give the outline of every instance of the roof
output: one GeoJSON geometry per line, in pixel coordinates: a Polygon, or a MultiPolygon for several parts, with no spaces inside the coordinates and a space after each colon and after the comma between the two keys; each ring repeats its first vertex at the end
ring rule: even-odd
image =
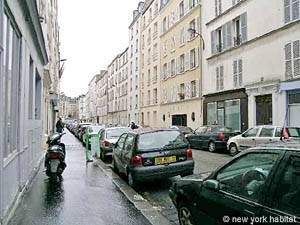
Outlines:
{"type": "Polygon", "coordinates": [[[291,139],[284,141],[275,141],[271,143],[263,145],[257,146],[259,147],[252,148],[252,150],[261,149],[279,150],[291,150],[296,151],[294,150],[300,151],[300,139],[298,139],[294,138],[296,139],[291,139]]]}

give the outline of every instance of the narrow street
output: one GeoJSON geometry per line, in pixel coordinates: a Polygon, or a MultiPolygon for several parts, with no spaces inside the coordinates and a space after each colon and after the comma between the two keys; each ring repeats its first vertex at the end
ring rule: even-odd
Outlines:
{"type": "Polygon", "coordinates": [[[66,161],[68,166],[63,175],[63,180],[61,184],[56,186],[48,182],[48,179],[43,172],[43,164],[33,183],[30,190],[25,196],[13,219],[11,220],[10,225],[94,225],[98,224],[121,225],[125,224],[134,225],[149,224],[145,218],[138,211],[118,190],[112,182],[95,163],[91,163],[86,167],[84,150],[81,143],[69,132],[61,139],[66,145],[67,154],[66,161]]]}

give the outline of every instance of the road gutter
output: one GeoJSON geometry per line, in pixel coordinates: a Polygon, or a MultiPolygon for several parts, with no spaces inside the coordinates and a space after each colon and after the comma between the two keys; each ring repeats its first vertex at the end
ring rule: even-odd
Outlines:
{"type": "Polygon", "coordinates": [[[98,159],[94,158],[94,163],[103,171],[105,175],[112,179],[112,180],[115,185],[124,195],[142,214],[152,225],[173,225],[166,217],[162,215],[160,211],[155,207],[150,204],[148,200],[145,199],[132,188],[121,178],[108,166],[105,163],[98,159]]]}

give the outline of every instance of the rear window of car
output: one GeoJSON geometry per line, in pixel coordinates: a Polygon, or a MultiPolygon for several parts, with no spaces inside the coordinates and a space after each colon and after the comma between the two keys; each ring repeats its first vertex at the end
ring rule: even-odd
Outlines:
{"type": "Polygon", "coordinates": [[[288,128],[289,137],[298,137],[299,139],[300,135],[300,128],[288,128]]]}
{"type": "Polygon", "coordinates": [[[130,131],[130,128],[117,128],[113,129],[109,129],[106,131],[106,135],[107,139],[116,139],[120,137],[123,133],[128,133],[126,132],[130,131]]]}
{"type": "Polygon", "coordinates": [[[142,134],[138,137],[137,147],[139,151],[146,151],[160,149],[168,149],[184,147],[188,147],[188,142],[182,134],[178,131],[173,130],[175,131],[160,131],[142,134]]]}
{"type": "Polygon", "coordinates": [[[97,133],[104,127],[102,126],[91,126],[90,129],[91,132],[97,132],[97,133]]]}

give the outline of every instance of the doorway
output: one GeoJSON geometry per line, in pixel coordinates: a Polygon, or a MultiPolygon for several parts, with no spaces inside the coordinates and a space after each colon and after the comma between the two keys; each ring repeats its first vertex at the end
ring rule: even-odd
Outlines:
{"type": "Polygon", "coordinates": [[[256,99],[256,124],[259,125],[272,125],[273,120],[272,115],[272,94],[268,94],[270,95],[257,96],[256,99]]]}
{"type": "Polygon", "coordinates": [[[172,125],[175,126],[187,126],[187,115],[185,114],[181,115],[173,115],[172,118],[172,125]]]}

